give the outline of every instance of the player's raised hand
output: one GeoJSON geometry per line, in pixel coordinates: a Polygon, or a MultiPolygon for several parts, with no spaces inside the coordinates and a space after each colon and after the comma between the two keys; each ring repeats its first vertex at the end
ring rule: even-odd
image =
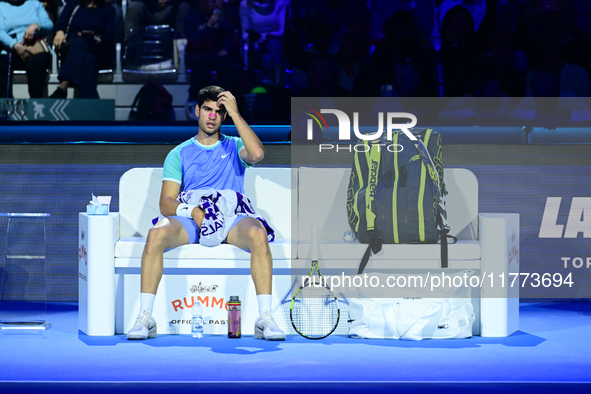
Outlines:
{"type": "Polygon", "coordinates": [[[217,104],[219,107],[223,106],[228,114],[231,118],[233,115],[238,114],[238,110],[236,98],[228,91],[226,91],[219,94],[217,104]]]}

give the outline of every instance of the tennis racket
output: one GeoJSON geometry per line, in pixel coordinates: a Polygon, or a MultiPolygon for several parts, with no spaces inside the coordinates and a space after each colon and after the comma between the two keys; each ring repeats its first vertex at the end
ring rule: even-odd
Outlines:
{"type": "Polygon", "coordinates": [[[309,339],[321,339],[326,337],[333,333],[337,327],[340,317],[340,311],[337,298],[333,294],[329,287],[323,280],[318,264],[318,254],[317,229],[313,228],[312,233],[312,244],[311,267],[310,272],[292,298],[290,306],[290,317],[291,323],[296,332],[302,336],[309,339]],[[315,270],[317,271],[319,277],[312,277],[315,270]]]}

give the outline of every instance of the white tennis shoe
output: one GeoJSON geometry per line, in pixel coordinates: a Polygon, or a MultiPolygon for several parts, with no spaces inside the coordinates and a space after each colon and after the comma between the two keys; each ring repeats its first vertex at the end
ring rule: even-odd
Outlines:
{"type": "Polygon", "coordinates": [[[134,326],[128,331],[127,336],[127,340],[144,340],[148,338],[155,338],[157,335],[157,327],[155,319],[151,315],[150,310],[144,310],[137,318],[134,326]]]}
{"type": "Polygon", "coordinates": [[[281,341],[285,340],[285,333],[278,327],[270,313],[271,312],[266,312],[260,317],[256,320],[254,334],[255,338],[276,341],[281,341]]]}

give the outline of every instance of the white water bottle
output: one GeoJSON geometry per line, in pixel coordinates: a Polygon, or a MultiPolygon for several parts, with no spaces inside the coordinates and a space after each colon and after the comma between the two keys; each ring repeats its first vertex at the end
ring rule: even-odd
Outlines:
{"type": "Polygon", "coordinates": [[[192,306],[191,311],[193,317],[191,321],[191,329],[193,338],[199,338],[199,339],[203,337],[203,308],[200,301],[198,301],[192,306]]]}

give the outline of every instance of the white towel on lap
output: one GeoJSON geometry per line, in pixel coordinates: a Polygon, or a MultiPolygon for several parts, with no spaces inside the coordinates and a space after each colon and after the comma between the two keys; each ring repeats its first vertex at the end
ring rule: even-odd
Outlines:
{"type": "Polygon", "coordinates": [[[199,244],[207,246],[215,246],[221,244],[226,238],[230,230],[230,226],[234,223],[238,216],[244,216],[256,218],[263,224],[267,232],[268,242],[274,241],[274,231],[269,225],[264,218],[259,215],[252,203],[246,196],[238,192],[231,190],[215,190],[210,188],[186,191],[182,192],[177,199],[181,202],[199,206],[205,211],[205,216],[202,223],[199,244]]]}

